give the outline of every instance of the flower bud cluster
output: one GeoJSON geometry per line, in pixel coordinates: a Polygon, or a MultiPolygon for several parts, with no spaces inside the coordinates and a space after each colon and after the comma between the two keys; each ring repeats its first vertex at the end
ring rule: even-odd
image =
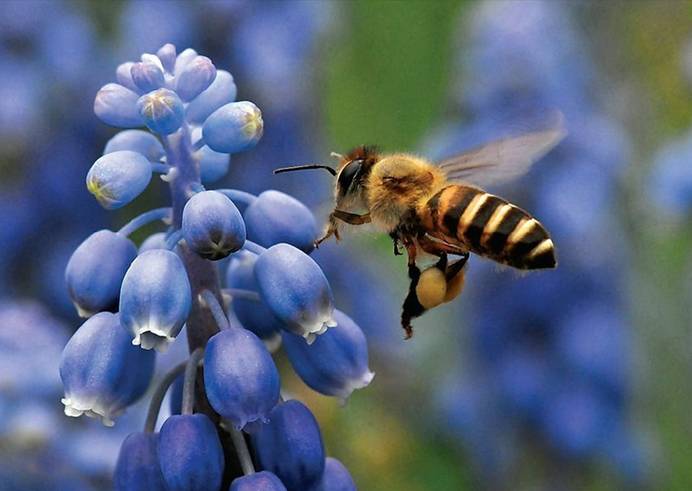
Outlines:
{"type": "Polygon", "coordinates": [[[167,374],[154,392],[144,433],[132,433],[123,443],[116,469],[116,489],[219,490],[230,455],[225,455],[220,439],[231,438],[245,475],[234,480],[230,489],[356,489],[344,466],[325,455],[319,428],[310,410],[298,401],[280,402],[280,374],[263,340],[282,340],[295,372],[315,391],[343,399],[372,380],[365,337],[359,326],[335,307],[331,286],[317,263],[309,256],[318,231],[311,211],[291,196],[272,190],[256,195],[233,189],[205,190],[204,186],[223,177],[229,168],[229,154],[250,149],[263,136],[262,112],[250,101],[237,102],[233,76],[190,48],[179,53],[169,43],[153,54],[144,54],[139,61],[122,63],[116,70],[117,82],[104,85],[95,96],[94,111],[104,123],[126,129],[111,138],[87,175],[87,188],[105,209],[124,208],[146,190],[155,172],[171,186],[172,206],[150,210],[132,219],[118,231],[102,230],[91,235],[73,252],[64,275],[77,312],[86,319],[64,349],[60,370],[65,390],[65,413],[71,417],[86,414],[111,425],[128,406],[144,395],[152,380],[156,352],[164,352],[186,326],[191,353],[183,378],[178,367],[167,374]],[[176,378],[174,412],[155,433],[156,417],[162,396],[176,378]],[[168,229],[151,234],[138,248],[128,236],[153,222],[163,222],[168,229]],[[214,413],[196,413],[195,395],[204,395],[214,413]],[[246,445],[251,440],[260,469],[254,474],[246,445]],[[217,268],[227,266],[225,288],[217,281],[217,268]],[[196,384],[196,365],[204,364],[203,383],[196,384]],[[222,427],[216,428],[214,412],[222,419],[222,427]]]}

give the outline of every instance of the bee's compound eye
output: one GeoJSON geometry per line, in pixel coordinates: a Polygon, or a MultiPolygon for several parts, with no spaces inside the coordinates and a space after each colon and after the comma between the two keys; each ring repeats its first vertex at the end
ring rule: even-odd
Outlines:
{"type": "Polygon", "coordinates": [[[343,169],[339,172],[338,183],[340,189],[343,194],[345,194],[362,168],[363,160],[361,159],[350,161],[343,169]]]}

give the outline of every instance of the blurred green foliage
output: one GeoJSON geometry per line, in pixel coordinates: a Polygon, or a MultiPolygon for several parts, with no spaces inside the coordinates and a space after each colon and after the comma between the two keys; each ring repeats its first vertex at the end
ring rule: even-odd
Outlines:
{"type": "Polygon", "coordinates": [[[329,61],[325,96],[328,136],[336,148],[344,149],[361,144],[376,144],[387,150],[413,150],[421,135],[443,116],[452,60],[452,38],[463,5],[460,0],[436,0],[432,9],[430,1],[380,1],[356,0],[342,4],[349,19],[341,26],[338,40],[331,45],[340,47],[329,61]]]}

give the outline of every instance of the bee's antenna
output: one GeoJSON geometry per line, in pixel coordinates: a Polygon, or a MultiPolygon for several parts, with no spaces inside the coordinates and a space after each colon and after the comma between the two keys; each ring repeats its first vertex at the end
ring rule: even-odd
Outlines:
{"type": "Polygon", "coordinates": [[[277,174],[282,173],[299,170],[314,169],[324,169],[331,173],[334,176],[336,176],[337,172],[334,168],[321,164],[305,164],[303,165],[291,166],[279,168],[274,170],[272,174],[277,174]]]}

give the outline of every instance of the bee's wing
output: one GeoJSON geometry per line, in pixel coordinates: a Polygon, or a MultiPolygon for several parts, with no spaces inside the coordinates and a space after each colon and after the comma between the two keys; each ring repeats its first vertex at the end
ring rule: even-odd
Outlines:
{"type": "Polygon", "coordinates": [[[523,134],[494,141],[440,162],[438,165],[451,181],[461,181],[483,187],[504,183],[519,177],[530,170],[531,165],[547,153],[566,136],[562,115],[557,113],[550,124],[546,129],[523,134]]]}

